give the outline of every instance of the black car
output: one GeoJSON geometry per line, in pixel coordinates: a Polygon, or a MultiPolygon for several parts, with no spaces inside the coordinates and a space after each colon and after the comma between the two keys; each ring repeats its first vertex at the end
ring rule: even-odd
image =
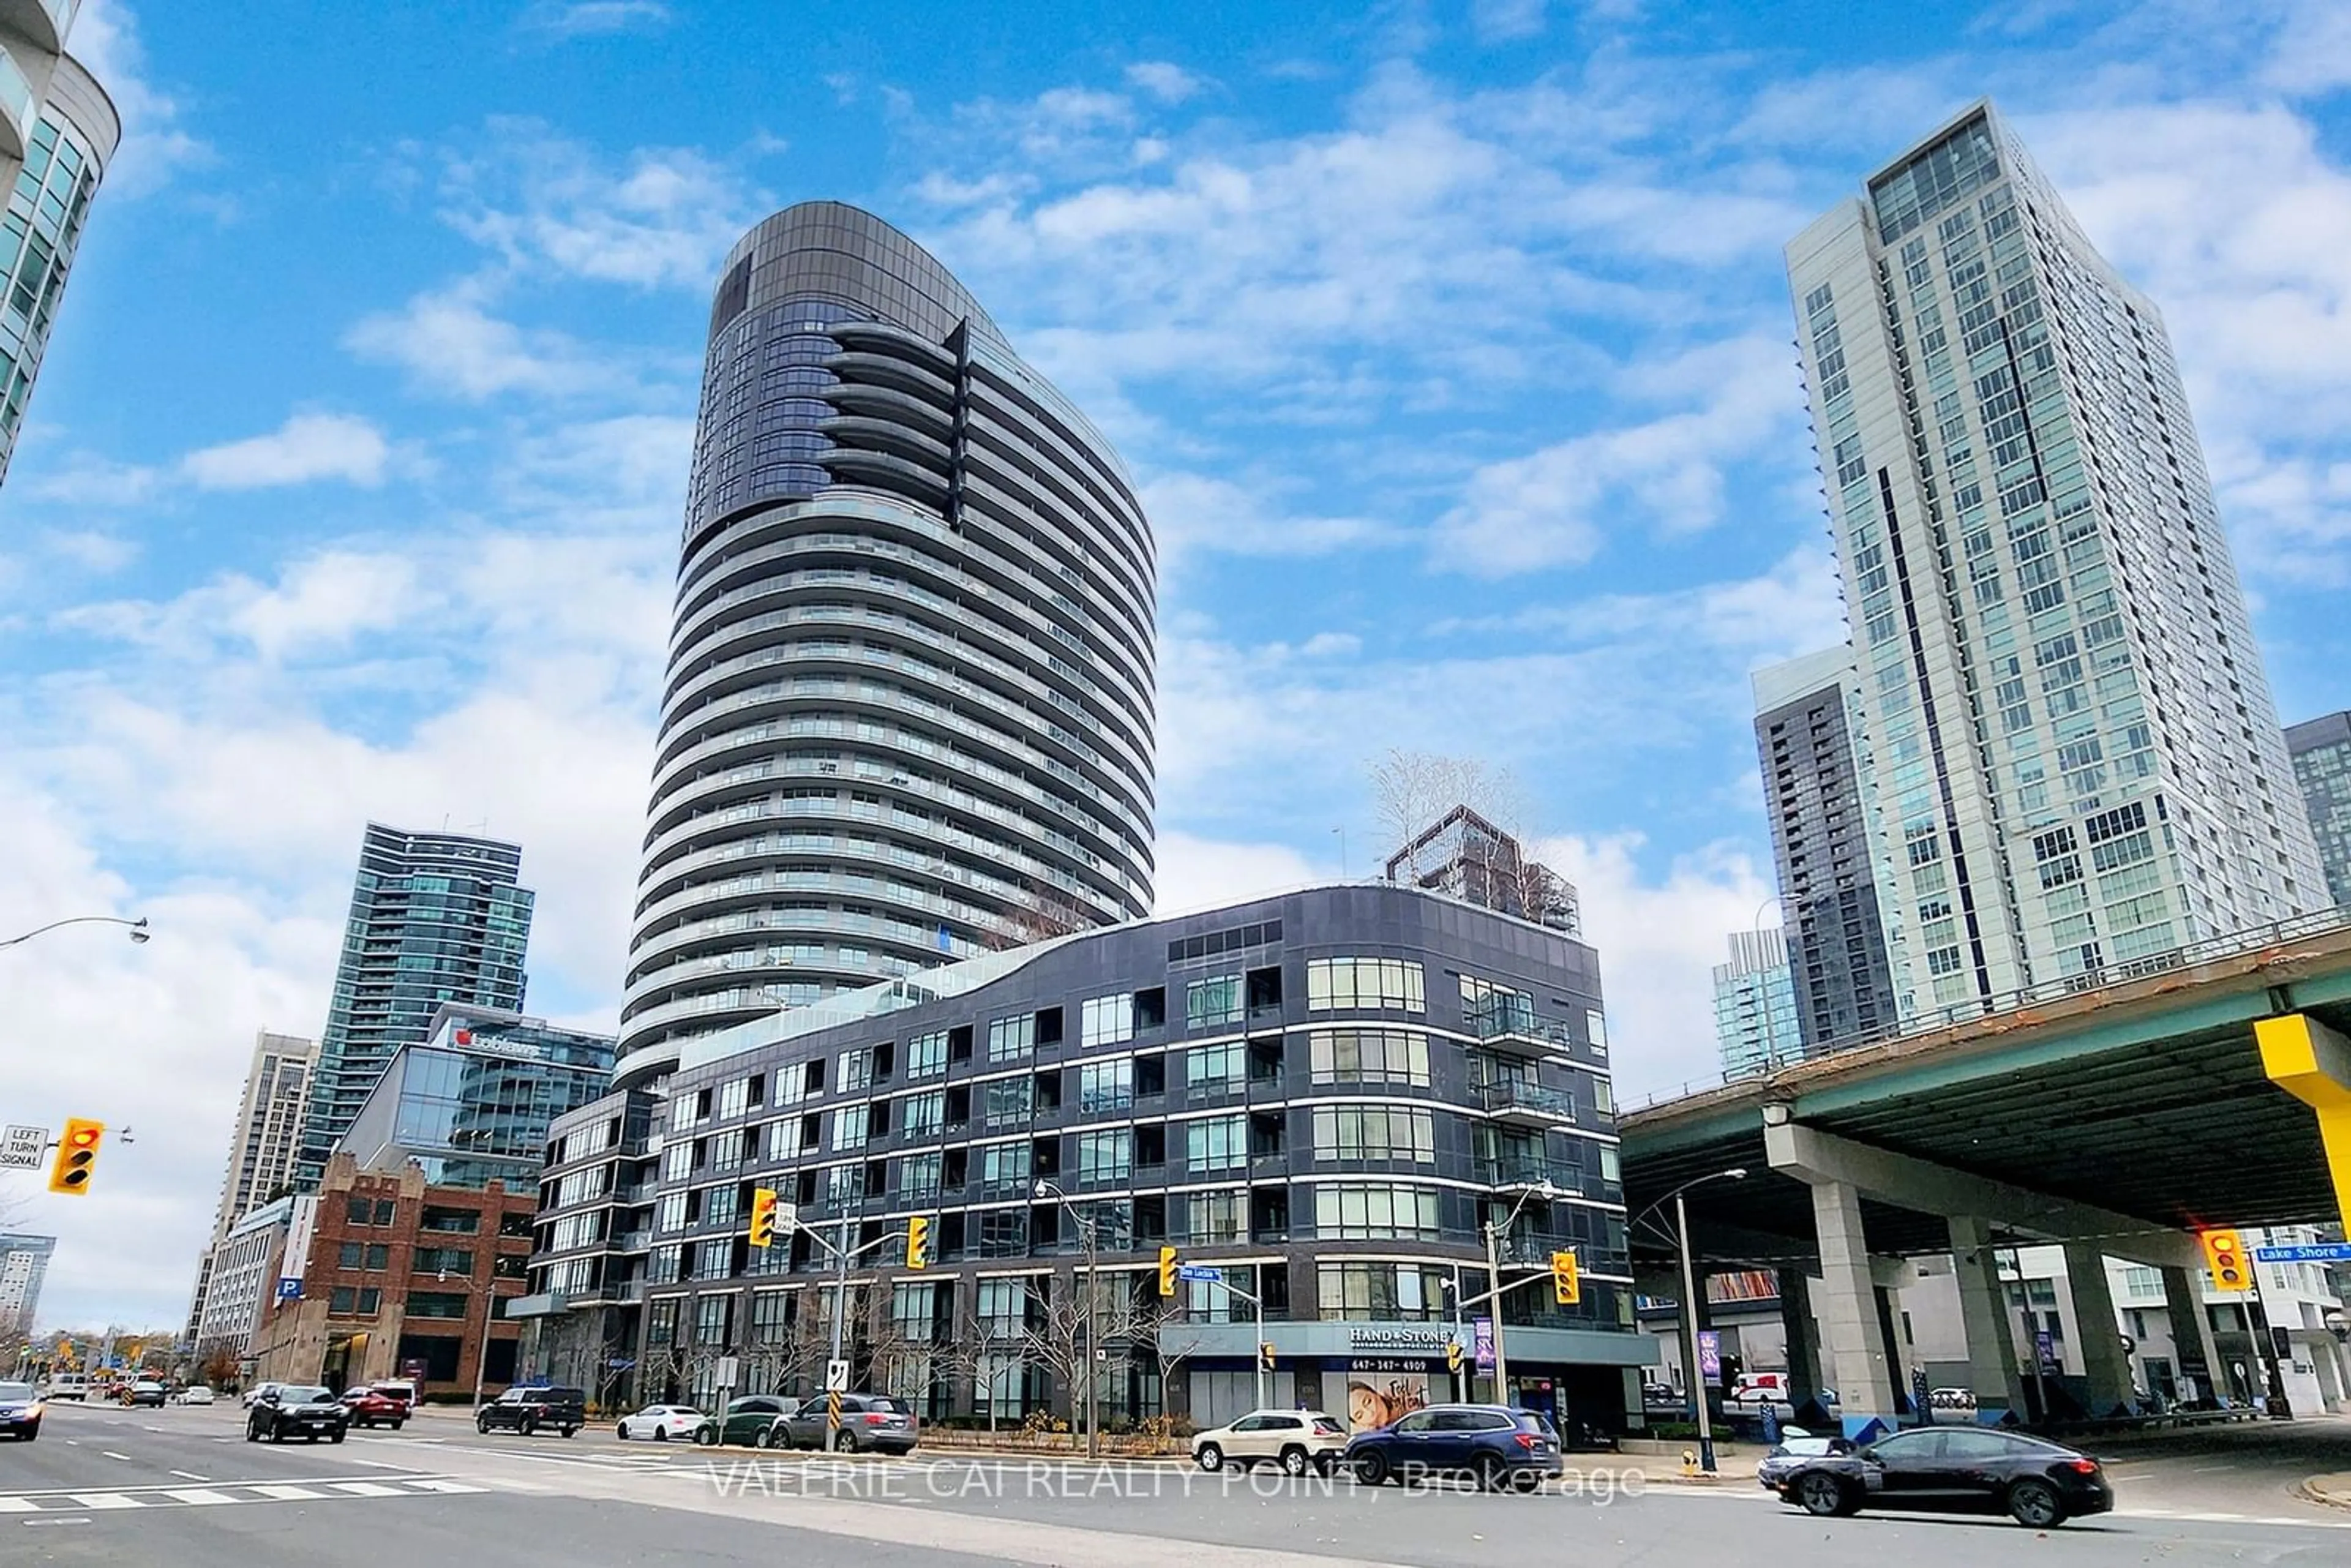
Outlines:
{"type": "Polygon", "coordinates": [[[264,1395],[248,1414],[246,1435],[247,1442],[269,1441],[282,1443],[291,1435],[314,1442],[323,1437],[335,1443],[344,1442],[350,1416],[333,1391],[322,1386],[278,1385],[264,1395]]]}
{"type": "Polygon", "coordinates": [[[1816,1515],[1845,1517],[1865,1508],[1940,1511],[2007,1512],[2023,1525],[2047,1529],[2071,1517],[2110,1511],[2115,1492],[2095,1458],[2050,1441],[2009,1432],[1953,1426],[1920,1427],[1894,1434],[1852,1452],[1809,1458],[1780,1473],[1775,1489],[1783,1500],[1816,1515]]]}
{"type": "Polygon", "coordinates": [[[528,1437],[541,1428],[552,1429],[568,1439],[586,1422],[584,1391],[575,1386],[511,1386],[494,1402],[482,1406],[476,1413],[476,1430],[485,1434],[496,1429],[512,1430],[528,1437]]]}
{"type": "Polygon", "coordinates": [[[38,1435],[44,1406],[37,1391],[28,1382],[0,1382],[0,1433],[26,1441],[35,1440],[38,1435]]]}
{"type": "Polygon", "coordinates": [[[1561,1477],[1564,1469],[1560,1445],[1551,1425],[1538,1413],[1499,1406],[1437,1405],[1411,1412],[1385,1428],[1360,1434],[1350,1441],[1343,1457],[1360,1484],[1379,1485],[1392,1479],[1406,1484],[1437,1475],[1459,1474],[1473,1477],[1482,1490],[1536,1490],[1543,1479],[1561,1477]]]}

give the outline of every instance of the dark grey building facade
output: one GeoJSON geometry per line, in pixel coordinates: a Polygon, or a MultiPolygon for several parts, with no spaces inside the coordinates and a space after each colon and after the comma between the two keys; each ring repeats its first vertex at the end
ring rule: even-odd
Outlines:
{"type": "Polygon", "coordinates": [[[2286,728],[2285,739],[2319,852],[2330,898],[2336,908],[2351,906],[2351,712],[2337,712],[2286,728]]]}
{"type": "Polygon", "coordinates": [[[1144,915],[1153,905],[1156,578],[1154,539],[1120,459],[1081,413],[1016,356],[979,303],[935,259],[878,217],[821,201],[778,212],[743,238],[723,266],[713,308],[622,1025],[624,1079],[652,1082],[694,1036],[992,949],[1144,915]]]}
{"type": "Polygon", "coordinates": [[[602,1409],[631,1408],[637,1401],[637,1357],[654,1197],[653,1179],[659,1147],[653,1126],[661,1104],[653,1091],[641,1087],[617,1090],[557,1118],[549,1127],[529,1294],[507,1304],[507,1316],[523,1321],[518,1365],[521,1375],[587,1389],[602,1409]]]}
{"type": "Polygon", "coordinates": [[[517,885],[522,851],[515,844],[463,834],[408,831],[370,822],[365,829],[345,937],[304,1121],[295,1181],[307,1191],[317,1189],[329,1153],[350,1126],[400,1047],[426,1040],[441,1007],[455,1003],[518,1014],[526,991],[525,961],[534,895],[517,885]]]}
{"type": "Polygon", "coordinates": [[[1802,1046],[1806,1051],[1873,1040],[1894,1030],[1901,1014],[1891,977],[1885,907],[1880,901],[1859,739],[1848,711],[1853,672],[1851,650],[1839,647],[1758,672],[1755,729],[1802,1046]]]}
{"type": "Polygon", "coordinates": [[[1312,1404],[1373,1425],[1453,1391],[1446,1346],[1478,1337],[1451,1307],[1487,1290],[1483,1225],[1498,1224],[1508,1293],[1501,1313],[1513,1397],[1608,1430],[1635,1415],[1648,1342],[1635,1332],[1597,955],[1565,934],[1415,888],[1344,884],[1062,938],[889,983],[690,1042],[667,1086],[645,1254],[640,1398],[809,1388],[833,1312],[828,1258],[809,1233],[861,1249],[844,1328],[861,1378],[890,1385],[935,1417],[989,1411],[1006,1422],[1077,1403],[1053,1335],[1080,1289],[1091,1232],[1104,1340],[1098,1396],[1109,1420],[1181,1412],[1206,1425],[1249,1407],[1259,1396],[1250,1294],[1263,1300],[1273,1405],[1312,1404]],[[795,1207],[799,1224],[764,1252],[747,1246],[747,1214],[760,1186],[795,1207]],[[1583,1282],[1577,1304],[1556,1306],[1546,1268],[1559,1249],[1576,1252],[1583,1282]],[[916,1215],[932,1220],[933,1266],[910,1270],[898,1237],[916,1215]],[[1161,1248],[1214,1274],[1157,1295],[1161,1248]]]}

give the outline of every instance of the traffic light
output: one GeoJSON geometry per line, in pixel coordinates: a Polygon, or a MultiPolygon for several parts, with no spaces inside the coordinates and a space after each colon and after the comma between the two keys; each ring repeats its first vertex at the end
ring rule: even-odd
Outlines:
{"type": "Polygon", "coordinates": [[[1573,1250],[1558,1250],[1551,1254],[1551,1269],[1556,1304],[1565,1306],[1577,1304],[1580,1301],[1580,1279],[1576,1253],[1573,1250]]]}
{"type": "Polygon", "coordinates": [[[87,1193],[104,1131],[104,1123],[70,1117],[66,1123],[47,1186],[50,1192],[78,1196],[87,1193]]]}
{"type": "Polygon", "coordinates": [[[760,1187],[754,1189],[748,1224],[747,1242],[752,1248],[766,1249],[772,1245],[777,1228],[776,1218],[778,1194],[774,1189],[760,1187]]]}
{"type": "Polygon", "coordinates": [[[1258,1347],[1259,1364],[1262,1369],[1270,1371],[1275,1369],[1276,1360],[1276,1352],[1274,1344],[1269,1342],[1261,1342],[1258,1347]]]}
{"type": "Polygon", "coordinates": [[[932,1221],[928,1217],[917,1215],[909,1218],[905,1257],[905,1268],[918,1271],[927,1268],[930,1261],[930,1246],[929,1236],[932,1221]]]}
{"type": "Polygon", "coordinates": [[[1163,1298],[1175,1296],[1179,1260],[1177,1249],[1172,1246],[1162,1246],[1160,1249],[1157,1275],[1158,1293],[1163,1298]]]}
{"type": "Polygon", "coordinates": [[[1464,1358],[1463,1348],[1458,1341],[1448,1341],[1447,1347],[1447,1365],[1449,1374],[1458,1375],[1462,1368],[1464,1358]]]}
{"type": "Polygon", "coordinates": [[[2254,1288],[2253,1275],[2239,1233],[2233,1229],[2200,1231],[2199,1237],[2212,1283],[2217,1290],[2233,1292],[2250,1291],[2254,1288]]]}

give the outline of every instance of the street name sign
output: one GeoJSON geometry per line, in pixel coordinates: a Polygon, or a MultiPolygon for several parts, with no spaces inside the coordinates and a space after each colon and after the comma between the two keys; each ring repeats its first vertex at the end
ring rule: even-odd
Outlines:
{"type": "Polygon", "coordinates": [[[1186,1281],[1206,1282],[1221,1282],[1223,1278],[1222,1269],[1214,1266],[1193,1264],[1179,1265],[1177,1271],[1178,1278],[1186,1281]]]}
{"type": "Polygon", "coordinates": [[[2252,1256],[2257,1261],[2270,1263],[2317,1263],[2351,1262],[2351,1242],[2264,1246],[2252,1249],[2252,1256]]]}

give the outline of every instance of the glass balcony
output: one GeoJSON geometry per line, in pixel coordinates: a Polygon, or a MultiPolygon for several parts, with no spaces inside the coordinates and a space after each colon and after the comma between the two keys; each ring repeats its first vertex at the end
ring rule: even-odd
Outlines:
{"type": "Polygon", "coordinates": [[[1581,1172],[1552,1166],[1541,1156],[1533,1155],[1506,1155],[1478,1161],[1479,1177],[1489,1186],[1510,1187],[1536,1186],[1547,1181],[1566,1193],[1580,1190],[1582,1180],[1581,1172]]]}
{"type": "Polygon", "coordinates": [[[1536,1018],[1522,1010],[1513,1009],[1470,1016],[1467,1020],[1471,1032],[1489,1050],[1530,1056],[1539,1056],[1572,1050],[1574,1040],[1562,1021],[1536,1018]]]}
{"type": "Polygon", "coordinates": [[[25,153],[34,107],[33,89],[21,66],[5,47],[0,47],[0,153],[21,160],[25,153]]]}
{"type": "Polygon", "coordinates": [[[1499,1121],[1533,1126],[1576,1120],[1574,1098],[1566,1092],[1523,1081],[1506,1080],[1484,1085],[1481,1093],[1486,1111],[1499,1121]]]}

